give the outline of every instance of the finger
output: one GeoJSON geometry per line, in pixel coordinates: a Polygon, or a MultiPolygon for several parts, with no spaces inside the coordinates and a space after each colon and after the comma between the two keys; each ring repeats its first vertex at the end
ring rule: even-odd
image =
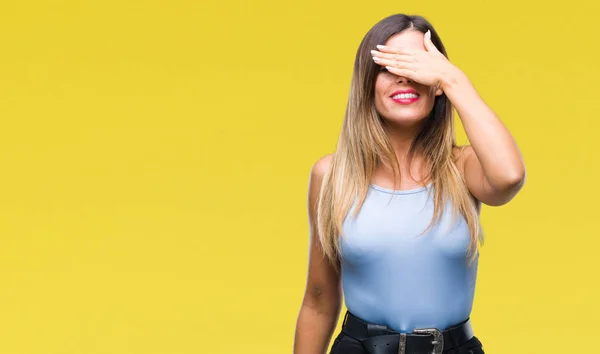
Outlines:
{"type": "Polygon", "coordinates": [[[404,48],[388,47],[390,46],[381,45],[377,45],[377,49],[382,52],[390,53],[395,54],[407,54],[409,55],[413,54],[413,51],[404,48]]]}
{"type": "Polygon", "coordinates": [[[425,33],[424,40],[424,45],[426,50],[432,52],[438,52],[437,48],[433,43],[431,40],[431,31],[429,30],[425,33]]]}
{"type": "Polygon", "coordinates": [[[379,52],[380,51],[371,50],[371,54],[375,57],[382,59],[385,59],[399,61],[410,62],[414,59],[412,55],[404,54],[391,54],[379,52]]]}
{"type": "Polygon", "coordinates": [[[373,57],[374,62],[380,65],[385,66],[393,66],[401,68],[411,69],[412,67],[412,61],[401,58],[402,59],[388,59],[376,57],[373,57]]]}
{"type": "Polygon", "coordinates": [[[390,66],[386,66],[386,69],[390,72],[398,76],[404,77],[410,79],[414,79],[413,77],[415,73],[412,71],[407,69],[403,69],[395,67],[390,66]]]}

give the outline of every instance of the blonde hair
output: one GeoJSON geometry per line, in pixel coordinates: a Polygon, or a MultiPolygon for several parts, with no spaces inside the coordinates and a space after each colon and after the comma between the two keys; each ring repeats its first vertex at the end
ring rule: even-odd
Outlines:
{"type": "MultiPolygon", "coordinates": [[[[330,166],[323,179],[317,206],[317,225],[322,251],[338,271],[337,261],[341,254],[339,239],[342,235],[343,223],[356,199],[354,217],[358,214],[365,200],[370,182],[376,167],[379,162],[391,167],[395,182],[400,175],[398,162],[396,156],[374,104],[374,83],[380,68],[371,59],[370,50],[378,44],[385,43],[391,36],[407,29],[416,30],[424,33],[430,30],[432,43],[447,57],[445,49],[439,37],[429,22],[422,17],[397,14],[386,18],[377,23],[363,38],[356,55],[348,102],[338,144],[330,166]]],[[[470,193],[457,166],[458,156],[452,154],[456,146],[454,130],[453,108],[449,99],[443,94],[436,97],[433,109],[427,118],[422,129],[412,142],[408,154],[409,165],[418,152],[425,157],[428,170],[427,176],[430,180],[434,193],[434,214],[431,222],[424,233],[441,220],[444,206],[448,200],[452,204],[454,218],[459,213],[465,218],[470,234],[470,242],[467,254],[471,263],[476,259],[479,243],[483,244],[483,232],[479,220],[479,205],[470,193]]]]}

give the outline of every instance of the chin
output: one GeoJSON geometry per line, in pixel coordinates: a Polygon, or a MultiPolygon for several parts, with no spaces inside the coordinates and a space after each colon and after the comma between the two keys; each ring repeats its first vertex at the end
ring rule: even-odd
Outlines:
{"type": "Polygon", "coordinates": [[[398,114],[386,116],[382,116],[383,120],[390,124],[397,125],[412,125],[420,123],[424,121],[427,116],[426,114],[418,113],[415,112],[414,114],[398,114]]]}

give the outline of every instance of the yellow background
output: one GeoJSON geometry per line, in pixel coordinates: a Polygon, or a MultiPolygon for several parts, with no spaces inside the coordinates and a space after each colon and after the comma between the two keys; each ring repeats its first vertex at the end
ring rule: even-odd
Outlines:
{"type": "MultiPolygon", "coordinates": [[[[482,209],[482,219],[488,240],[483,247],[472,320],[487,353],[596,353],[594,339],[599,331],[598,232],[599,133],[597,19],[600,9],[597,1],[571,1],[565,9],[546,2],[399,1],[62,1],[4,1],[0,7],[0,168],[0,354],[76,354],[291,353],[295,323],[305,285],[308,233],[306,194],[310,167],[319,157],[334,151],[346,103],[354,58],[360,40],[373,24],[392,13],[423,14],[435,25],[453,62],[467,73],[476,87],[513,133],[525,157],[529,177],[521,194],[505,207],[482,209]]],[[[458,142],[468,141],[457,118],[458,142]]]]}

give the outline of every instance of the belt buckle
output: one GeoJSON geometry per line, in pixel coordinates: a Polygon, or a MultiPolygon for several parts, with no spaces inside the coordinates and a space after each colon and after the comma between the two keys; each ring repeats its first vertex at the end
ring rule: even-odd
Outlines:
{"type": "MultiPolygon", "coordinates": [[[[435,328],[418,328],[413,330],[413,333],[418,334],[431,334],[434,338],[432,342],[433,346],[432,354],[442,354],[444,345],[443,340],[443,334],[439,329],[435,328]]],[[[404,352],[400,353],[404,354],[404,352]]]]}

